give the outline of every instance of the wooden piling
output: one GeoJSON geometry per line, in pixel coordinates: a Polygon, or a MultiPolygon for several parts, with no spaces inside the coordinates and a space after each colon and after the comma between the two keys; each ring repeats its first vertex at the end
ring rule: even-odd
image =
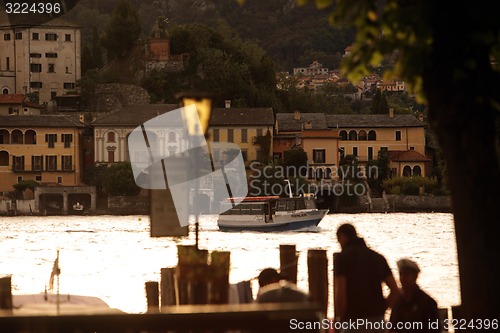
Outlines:
{"type": "Polygon", "coordinates": [[[179,293],[179,304],[207,304],[208,302],[207,272],[208,258],[208,250],[200,250],[193,246],[178,245],[178,252],[177,281],[179,293]]]}
{"type": "Polygon", "coordinates": [[[326,250],[313,249],[308,251],[308,258],[307,256],[308,268],[309,294],[311,301],[319,304],[324,314],[326,315],[328,304],[328,261],[326,255],[326,250]]]}
{"type": "Polygon", "coordinates": [[[145,283],[145,284],[147,303],[147,310],[150,314],[151,313],[159,312],[159,286],[158,282],[154,281],[149,281],[145,283]]]}
{"type": "Polygon", "coordinates": [[[176,290],[175,272],[176,268],[161,268],[160,294],[161,306],[169,306],[178,304],[177,299],[178,292],[176,290]]]}
{"type": "Polygon", "coordinates": [[[280,245],[279,249],[280,253],[280,272],[283,278],[297,285],[297,268],[298,256],[296,250],[296,245],[280,245]]]}
{"type": "Polygon", "coordinates": [[[229,281],[230,259],[230,252],[220,251],[213,251],[211,254],[211,264],[210,268],[211,276],[211,282],[210,295],[209,300],[211,304],[227,304],[229,301],[229,281]]]}
{"type": "Polygon", "coordinates": [[[0,309],[11,310],[13,309],[11,285],[11,276],[0,277],[0,309]]]}
{"type": "Polygon", "coordinates": [[[340,254],[340,252],[336,252],[334,253],[333,254],[333,261],[332,280],[333,290],[332,295],[333,297],[332,302],[334,311],[334,315],[337,308],[337,305],[335,301],[335,270],[337,259],[340,254]]]}

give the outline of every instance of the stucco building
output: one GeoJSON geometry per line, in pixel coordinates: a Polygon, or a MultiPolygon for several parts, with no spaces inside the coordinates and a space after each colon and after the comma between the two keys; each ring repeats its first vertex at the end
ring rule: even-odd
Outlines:
{"type": "Polygon", "coordinates": [[[62,95],[70,91],[74,91],[76,83],[81,77],[81,40],[79,27],[62,19],[58,18],[39,25],[31,25],[23,24],[11,25],[5,16],[0,15],[0,94],[31,94],[38,95],[39,103],[49,103],[55,96],[62,95]]]}

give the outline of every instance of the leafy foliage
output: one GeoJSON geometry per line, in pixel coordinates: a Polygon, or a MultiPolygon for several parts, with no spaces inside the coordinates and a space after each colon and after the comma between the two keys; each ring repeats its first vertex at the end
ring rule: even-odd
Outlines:
{"type": "Polygon", "coordinates": [[[132,170],[130,163],[126,162],[120,162],[112,165],[105,171],[103,178],[103,185],[106,191],[107,192],[112,195],[137,195],[141,189],[136,185],[134,178],[132,170]]]}
{"type": "Polygon", "coordinates": [[[141,30],[141,24],[136,9],[132,6],[128,0],[120,0],[116,6],[110,21],[106,29],[102,42],[107,51],[108,58],[112,59],[117,58],[122,58],[126,56],[127,52],[131,50],[136,40],[139,38],[141,30]]]}
{"type": "Polygon", "coordinates": [[[33,180],[24,180],[20,182],[13,185],[13,188],[17,191],[23,192],[27,189],[34,191],[37,186],[39,186],[39,183],[33,180]]]}

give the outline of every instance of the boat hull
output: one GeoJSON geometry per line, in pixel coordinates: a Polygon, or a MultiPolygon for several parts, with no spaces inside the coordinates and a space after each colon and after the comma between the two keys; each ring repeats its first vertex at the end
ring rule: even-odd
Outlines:
{"type": "Polygon", "coordinates": [[[242,231],[246,230],[267,232],[278,231],[285,231],[294,230],[317,226],[328,212],[328,210],[314,210],[310,211],[301,211],[291,212],[288,214],[281,214],[273,215],[272,220],[268,220],[264,215],[233,216],[219,216],[218,226],[221,231],[242,231]]]}

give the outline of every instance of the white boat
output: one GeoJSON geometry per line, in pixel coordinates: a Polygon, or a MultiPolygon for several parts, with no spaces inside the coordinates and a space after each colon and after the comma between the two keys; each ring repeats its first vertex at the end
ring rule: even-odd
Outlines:
{"type": "Polygon", "coordinates": [[[77,203],[73,204],[73,210],[78,211],[83,211],[84,207],[84,205],[79,202],[75,202],[77,203]]]}
{"type": "Polygon", "coordinates": [[[264,196],[262,197],[246,197],[242,201],[235,198],[230,198],[220,204],[223,212],[219,215],[218,222],[219,229],[223,231],[239,231],[244,230],[267,231],[283,231],[300,229],[318,225],[323,218],[328,214],[329,209],[317,209],[313,196],[281,198],[276,196],[264,196]],[[240,203],[235,205],[235,201],[240,203]]]}

